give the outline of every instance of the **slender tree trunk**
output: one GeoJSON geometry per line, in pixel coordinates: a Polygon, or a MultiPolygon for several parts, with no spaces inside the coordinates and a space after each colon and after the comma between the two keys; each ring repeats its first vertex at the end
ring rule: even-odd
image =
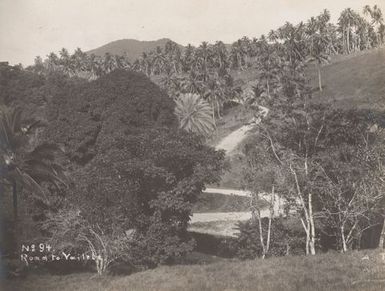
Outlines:
{"type": "Polygon", "coordinates": [[[319,89],[321,93],[323,91],[322,87],[322,83],[321,70],[321,65],[319,62],[317,67],[318,71],[318,77],[319,89]]]}
{"type": "Polygon", "coordinates": [[[260,242],[262,247],[262,259],[264,259],[266,255],[266,247],[264,241],[263,235],[262,220],[260,213],[260,212],[259,208],[257,211],[258,215],[258,219],[259,233],[260,242]]]}
{"type": "Polygon", "coordinates": [[[349,55],[350,51],[350,22],[348,23],[347,34],[347,52],[349,55]]]}
{"type": "Polygon", "coordinates": [[[329,46],[331,49],[331,50],[335,56],[337,53],[337,52],[333,44],[333,42],[330,42],[329,46]]]}
{"type": "Polygon", "coordinates": [[[269,216],[268,221],[267,239],[266,244],[266,253],[269,252],[270,247],[271,235],[271,230],[272,220],[272,216],[269,216]]]}
{"type": "Polygon", "coordinates": [[[344,226],[341,226],[340,230],[342,243],[342,251],[345,252],[347,251],[347,242],[346,242],[344,226]]]}
{"type": "Polygon", "coordinates": [[[270,212],[268,224],[268,229],[266,247],[266,252],[268,252],[270,248],[271,234],[271,230],[272,220],[274,216],[274,207],[275,193],[275,189],[273,184],[272,188],[270,204],[270,212]]]}
{"type": "Polygon", "coordinates": [[[267,94],[269,98],[271,98],[270,93],[270,88],[269,81],[267,78],[266,82],[267,88],[267,94]]]}
{"type": "MultiPolygon", "coordinates": [[[[294,177],[297,190],[297,193],[306,222],[306,224],[302,217],[301,222],[306,234],[306,246],[305,244],[306,255],[311,254],[315,253],[314,243],[313,244],[313,251],[312,248],[312,241],[314,242],[314,239],[312,239],[312,233],[313,233],[311,229],[313,224],[313,231],[314,229],[314,225],[312,209],[312,205],[311,196],[308,196],[309,200],[308,202],[308,206],[306,206],[301,190],[296,172],[292,167],[290,163],[289,167],[294,177]],[[313,221],[313,223],[310,222],[313,221]]],[[[307,173],[307,162],[305,162],[305,170],[307,173]]]]}
{"type": "Polygon", "coordinates": [[[310,230],[309,229],[310,235],[310,242],[309,240],[310,253],[311,255],[315,255],[316,254],[315,247],[315,226],[313,212],[312,198],[312,194],[310,192],[308,195],[309,220],[310,230]]]}
{"type": "MultiPolygon", "coordinates": [[[[305,228],[306,238],[305,247],[305,251],[306,255],[309,255],[310,251],[310,238],[309,229],[307,228],[305,228]]],[[[307,225],[309,226],[308,222],[307,225]]]]}
{"type": "Polygon", "coordinates": [[[380,236],[379,242],[378,244],[378,248],[382,249],[384,248],[385,234],[385,217],[384,220],[381,233],[380,236]]]}
{"type": "Polygon", "coordinates": [[[13,200],[13,208],[15,224],[18,219],[18,204],[17,197],[17,185],[16,181],[13,181],[12,184],[13,200]]]}

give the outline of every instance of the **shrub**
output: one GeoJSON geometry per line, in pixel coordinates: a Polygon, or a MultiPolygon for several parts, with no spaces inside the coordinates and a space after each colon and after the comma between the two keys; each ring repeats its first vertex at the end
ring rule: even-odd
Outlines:
{"type": "MultiPolygon", "coordinates": [[[[270,248],[268,256],[282,256],[292,254],[300,254],[304,253],[304,237],[305,235],[301,229],[295,226],[292,220],[285,220],[282,218],[275,218],[272,223],[270,248]]],[[[260,240],[258,222],[252,219],[246,222],[240,222],[238,225],[240,232],[235,243],[236,253],[239,258],[244,259],[253,259],[262,256],[263,251],[260,240]]],[[[264,231],[268,224],[268,219],[266,218],[261,220],[264,231]]]]}
{"type": "Polygon", "coordinates": [[[41,227],[49,236],[47,243],[51,245],[56,252],[66,251],[72,255],[75,253],[79,254],[89,255],[95,263],[96,269],[99,275],[105,273],[110,265],[112,263],[126,254],[129,241],[133,238],[133,232],[127,234],[117,227],[114,227],[110,233],[106,233],[97,225],[92,225],[81,215],[79,210],[71,206],[71,209],[67,208],[61,210],[56,213],[49,213],[47,219],[42,223],[41,227]]]}

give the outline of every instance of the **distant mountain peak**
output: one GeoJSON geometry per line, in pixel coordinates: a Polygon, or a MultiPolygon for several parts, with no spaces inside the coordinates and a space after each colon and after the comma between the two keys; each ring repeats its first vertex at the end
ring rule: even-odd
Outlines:
{"type": "Polygon", "coordinates": [[[133,62],[141,56],[143,52],[148,52],[156,49],[158,46],[163,48],[167,42],[172,41],[171,39],[165,38],[160,39],[156,40],[143,41],[135,39],[122,39],[113,41],[106,44],[100,47],[94,49],[87,52],[89,54],[94,54],[98,56],[103,56],[106,52],[114,55],[126,55],[129,61],[133,62]]]}

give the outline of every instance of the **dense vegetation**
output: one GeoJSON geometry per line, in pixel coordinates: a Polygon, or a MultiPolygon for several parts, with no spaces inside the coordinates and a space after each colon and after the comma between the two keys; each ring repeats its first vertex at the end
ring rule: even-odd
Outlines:
{"type": "Polygon", "coordinates": [[[124,57],[107,54],[103,57],[88,55],[79,49],[71,55],[63,48],[58,55],[51,53],[45,61],[38,57],[32,67],[0,65],[1,136],[1,184],[4,201],[12,201],[13,219],[3,219],[7,229],[16,229],[1,246],[10,257],[19,251],[11,247],[27,239],[43,239],[59,250],[93,253],[99,275],[116,263],[123,263],[132,269],[145,268],[173,262],[194,249],[194,241],[187,231],[190,215],[198,197],[206,185],[218,182],[224,167],[224,154],[207,145],[206,139],[213,133],[224,112],[224,107],[240,103],[250,111],[256,122],[254,132],[244,144],[242,155],[245,162],[242,184],[253,193],[250,205],[252,219],[239,227],[241,232],[235,243],[235,253],[242,259],[304,253],[313,255],[322,250],[334,249],[344,252],[361,247],[367,233],[373,230],[375,242],[367,245],[383,248],[385,233],[384,214],[385,173],[384,168],[385,149],[384,112],[380,110],[332,109],[313,97],[314,91],[323,92],[322,65],[334,55],[349,54],[382,46],[385,41],[385,26],[380,8],[366,6],[362,16],[348,8],[342,12],[337,25],[330,23],[330,15],[327,10],[307,21],[295,25],[288,23],[264,36],[251,40],[245,37],[232,44],[230,48],[220,41],[212,45],[204,42],[197,48],[190,45],[182,50],[177,44],[170,42],[130,64],[124,57]],[[244,90],[242,81],[234,80],[234,72],[249,72],[255,84],[244,90]],[[308,73],[309,65],[317,68],[317,90],[309,86],[308,73]],[[277,213],[276,198],[284,201],[284,213],[277,213]],[[267,116],[260,113],[260,105],[269,108],[267,116]],[[271,215],[264,218],[260,213],[267,209],[271,215]],[[151,82],[150,77],[157,81],[163,89],[151,82]],[[260,200],[267,200],[262,208],[260,200]]]}
{"type": "MultiPolygon", "coordinates": [[[[2,128],[9,123],[12,130],[2,131],[2,145],[7,145],[11,137],[18,137],[26,153],[20,151],[13,147],[3,148],[2,177],[18,184],[21,192],[34,194],[29,201],[34,226],[39,225],[42,232],[29,236],[20,234],[27,221],[21,221],[17,239],[23,241],[32,240],[42,237],[57,249],[86,251],[90,248],[95,256],[101,256],[97,271],[101,273],[117,259],[127,262],[136,267],[146,267],[168,262],[192,250],[194,243],[185,230],[195,201],[206,183],[216,182],[221,172],[223,156],[204,144],[201,137],[179,129],[174,112],[175,102],[143,75],[135,72],[115,71],[91,82],[59,75],[48,78],[20,70],[13,78],[10,74],[18,68],[3,67],[5,93],[2,97],[8,107],[23,103],[19,100],[26,94],[33,94],[36,90],[38,95],[49,87],[51,94],[39,115],[44,121],[36,131],[27,120],[17,120],[21,113],[9,120],[5,107],[2,111],[2,128]],[[40,170],[49,157],[57,158],[61,168],[65,168],[65,182],[58,184],[59,166],[50,162],[48,170],[30,173],[34,169],[29,161],[19,161],[30,153],[35,154],[34,161],[40,170]],[[31,75],[42,82],[36,87],[20,86],[12,96],[6,96],[16,81],[25,82],[24,75],[31,75]],[[28,150],[37,143],[37,149],[50,148],[50,156],[39,155],[36,149],[28,150]],[[34,205],[37,188],[44,189],[45,196],[40,197],[39,205],[34,205]],[[13,171],[23,178],[14,178],[13,171]],[[48,148],[48,141],[56,147],[48,148]],[[54,155],[54,149],[62,153],[54,155]]],[[[33,104],[35,100],[29,100],[23,107],[33,104]]]]}

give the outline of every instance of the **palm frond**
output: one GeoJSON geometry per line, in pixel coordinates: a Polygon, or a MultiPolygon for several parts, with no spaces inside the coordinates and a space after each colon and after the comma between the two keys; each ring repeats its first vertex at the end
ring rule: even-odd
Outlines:
{"type": "Polygon", "coordinates": [[[215,128],[214,122],[212,114],[212,109],[208,102],[202,99],[199,95],[195,94],[187,93],[189,94],[183,94],[176,100],[176,104],[175,113],[179,120],[180,126],[184,130],[196,133],[200,135],[206,136],[210,135],[215,128]]]}

